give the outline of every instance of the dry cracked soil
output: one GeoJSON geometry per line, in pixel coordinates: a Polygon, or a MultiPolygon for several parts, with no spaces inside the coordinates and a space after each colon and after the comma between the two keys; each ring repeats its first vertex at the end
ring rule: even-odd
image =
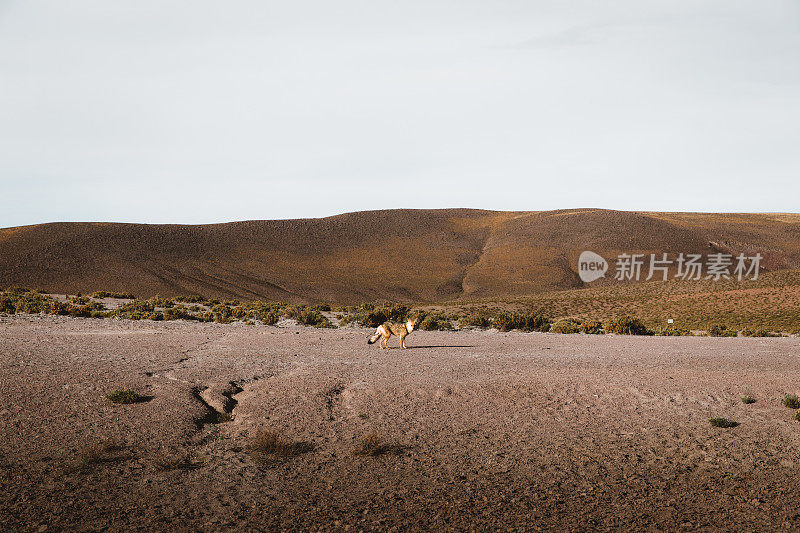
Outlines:
{"type": "Polygon", "coordinates": [[[485,331],[416,332],[408,338],[409,349],[383,351],[366,343],[367,330],[82,319],[42,316],[0,316],[0,527],[4,530],[381,530],[751,530],[798,530],[800,424],[780,401],[785,394],[800,392],[800,339],[588,336],[485,331]],[[274,435],[289,453],[256,453],[253,447],[262,431],[274,435]],[[142,394],[145,402],[113,405],[105,395],[127,387],[142,394]],[[375,454],[358,454],[363,437],[376,434],[375,454]],[[723,416],[740,424],[726,429],[711,427],[709,417],[723,416]],[[744,394],[757,399],[752,405],[740,402],[744,394]]]}

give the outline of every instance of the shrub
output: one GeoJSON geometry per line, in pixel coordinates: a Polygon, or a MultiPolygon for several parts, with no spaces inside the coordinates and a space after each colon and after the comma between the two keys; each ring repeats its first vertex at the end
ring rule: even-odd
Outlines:
{"type": "Polygon", "coordinates": [[[716,324],[709,327],[707,331],[708,336],[719,337],[737,337],[737,331],[729,330],[726,325],[718,325],[716,324]]]}
{"type": "Polygon", "coordinates": [[[554,333],[569,334],[579,333],[581,330],[581,324],[579,321],[572,319],[563,319],[556,322],[551,326],[550,331],[554,333]]]}
{"type": "Polygon", "coordinates": [[[67,299],[70,302],[77,305],[84,305],[88,304],[90,300],[89,297],[79,296],[68,296],[67,299]]]}
{"type": "Polygon", "coordinates": [[[459,322],[459,327],[472,327],[487,328],[491,327],[491,314],[487,311],[473,311],[473,312],[460,316],[458,320],[459,322]]]}
{"type": "Polygon", "coordinates": [[[106,396],[112,403],[119,404],[132,404],[147,401],[151,398],[141,395],[130,389],[119,389],[110,393],[106,396]]]}
{"type": "Polygon", "coordinates": [[[126,299],[135,299],[134,295],[130,293],[122,292],[96,291],[91,296],[99,299],[103,298],[126,299]]]}
{"type": "Polygon", "coordinates": [[[358,314],[358,319],[361,324],[366,327],[377,327],[387,321],[396,321],[401,322],[406,320],[410,309],[408,306],[397,304],[391,304],[387,303],[380,307],[376,307],[364,306],[363,311],[358,314]]]}
{"type": "Polygon", "coordinates": [[[154,307],[169,308],[174,307],[175,303],[172,299],[167,299],[157,295],[149,300],[154,307]]]}
{"type": "Polygon", "coordinates": [[[213,307],[211,312],[214,322],[221,323],[227,323],[231,322],[231,318],[233,314],[232,309],[228,306],[224,304],[218,304],[213,307]]]}
{"type": "Polygon", "coordinates": [[[194,320],[195,316],[191,314],[188,310],[182,307],[176,307],[178,306],[164,309],[163,314],[163,320],[176,320],[181,319],[190,320],[194,320]]]}
{"type": "Polygon", "coordinates": [[[340,317],[339,318],[339,326],[343,326],[347,325],[351,323],[359,323],[357,315],[353,314],[346,314],[340,317]]]}
{"type": "Polygon", "coordinates": [[[9,289],[0,294],[0,312],[11,314],[20,313],[26,313],[35,314],[39,313],[60,314],[67,314],[71,304],[67,304],[56,301],[48,295],[41,294],[37,291],[29,291],[23,288],[18,287],[9,289]]]}
{"type": "Polygon", "coordinates": [[[328,319],[318,311],[305,306],[296,306],[292,307],[288,307],[284,312],[286,317],[295,320],[301,324],[321,328],[330,328],[334,327],[328,319]]]}
{"type": "Polygon", "coordinates": [[[798,410],[796,411],[795,412],[793,416],[793,419],[797,421],[800,421],[800,410],[798,410]]]}
{"type": "Polygon", "coordinates": [[[493,318],[493,326],[502,331],[510,331],[515,329],[523,331],[548,331],[550,327],[549,320],[542,316],[531,314],[521,314],[506,312],[500,312],[493,318]]]}
{"type": "Polygon", "coordinates": [[[735,427],[739,425],[737,422],[731,421],[725,418],[721,417],[715,417],[709,419],[710,424],[714,427],[725,428],[730,428],[735,427]]]}
{"type": "Polygon", "coordinates": [[[607,333],[623,335],[652,335],[652,334],[639,319],[628,316],[622,316],[610,320],[605,324],[604,328],[607,333]]]}
{"type": "Polygon", "coordinates": [[[172,299],[177,302],[188,303],[202,303],[206,301],[206,298],[200,295],[191,295],[187,296],[177,296],[172,299]]]}
{"type": "Polygon", "coordinates": [[[427,331],[442,330],[452,330],[453,327],[449,318],[443,313],[427,313],[418,325],[419,329],[427,331]]]}
{"type": "Polygon", "coordinates": [[[786,394],[781,401],[782,405],[788,408],[795,409],[800,409],[800,399],[795,395],[786,394]]]}
{"type": "Polygon", "coordinates": [[[605,332],[603,325],[600,321],[594,320],[596,321],[584,321],[581,325],[580,329],[581,333],[588,334],[604,334],[605,332]]]}
{"type": "Polygon", "coordinates": [[[149,313],[154,311],[154,307],[153,303],[147,300],[135,299],[118,307],[116,311],[119,316],[128,317],[127,315],[139,314],[144,313],[149,313]]]}
{"type": "Polygon", "coordinates": [[[741,335],[747,337],[779,337],[782,335],[772,333],[765,330],[759,329],[752,329],[747,327],[741,330],[741,335]]]}
{"type": "Polygon", "coordinates": [[[660,327],[653,331],[654,335],[661,336],[685,336],[690,335],[690,331],[688,330],[676,328],[671,326],[665,327],[660,327]]]}
{"type": "Polygon", "coordinates": [[[9,295],[3,294],[0,297],[0,313],[12,314],[16,314],[16,306],[13,299],[9,295]]]}
{"type": "Polygon", "coordinates": [[[742,403],[747,404],[751,404],[756,402],[756,400],[750,396],[748,395],[746,395],[741,398],[742,403]]]}

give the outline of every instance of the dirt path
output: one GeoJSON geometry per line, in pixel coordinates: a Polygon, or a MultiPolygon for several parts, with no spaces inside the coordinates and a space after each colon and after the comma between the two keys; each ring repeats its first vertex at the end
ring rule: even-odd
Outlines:
{"type": "Polygon", "coordinates": [[[409,350],[382,351],[366,344],[367,330],[256,327],[176,322],[162,323],[18,316],[0,318],[0,529],[232,529],[243,526],[292,530],[377,529],[381,530],[590,529],[797,529],[800,425],[779,401],[785,393],[800,393],[800,339],[661,338],[474,332],[416,332],[408,338],[409,350]],[[292,458],[262,462],[247,451],[258,430],[275,430],[290,440],[313,442],[315,450],[292,458]],[[396,452],[373,457],[353,455],[362,436],[376,432],[396,452]],[[135,405],[110,405],[104,394],[127,386],[153,398],[135,405]],[[124,445],[87,466],[85,448],[108,436],[124,445]],[[164,457],[189,456],[189,466],[163,471],[164,457]],[[741,423],[734,429],[715,429],[707,421],[720,415],[741,423]],[[756,404],[741,404],[743,394],[754,396],[756,404]]]}

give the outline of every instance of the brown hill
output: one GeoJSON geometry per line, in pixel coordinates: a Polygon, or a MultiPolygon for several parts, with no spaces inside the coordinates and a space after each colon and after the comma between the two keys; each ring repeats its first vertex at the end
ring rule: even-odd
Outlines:
{"type": "Polygon", "coordinates": [[[131,291],[139,296],[192,294],[299,302],[323,301],[349,303],[387,299],[414,302],[526,296],[556,289],[579,288],[583,286],[574,269],[579,253],[589,249],[611,259],[621,252],[658,253],[761,252],[763,270],[800,269],[800,214],[712,214],[624,212],[588,209],[535,212],[500,212],[460,209],[441,210],[400,210],[359,212],[318,219],[252,221],[205,225],[160,225],[101,223],[56,223],[0,229],[0,286],[22,285],[54,292],[131,291]]]}

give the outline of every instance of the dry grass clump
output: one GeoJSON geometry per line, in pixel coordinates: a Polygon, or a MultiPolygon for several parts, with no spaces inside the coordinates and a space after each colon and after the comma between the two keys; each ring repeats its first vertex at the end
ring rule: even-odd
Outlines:
{"type": "Polygon", "coordinates": [[[120,451],[123,447],[120,441],[112,437],[100,439],[92,442],[81,449],[78,455],[78,463],[80,467],[85,468],[100,463],[108,461],[113,459],[112,455],[116,452],[120,451]]]}
{"type": "Polygon", "coordinates": [[[710,423],[713,427],[724,428],[730,428],[735,427],[739,425],[738,423],[727,419],[722,417],[716,417],[708,419],[710,423]]]}
{"type": "Polygon", "coordinates": [[[787,394],[781,401],[782,405],[788,408],[795,409],[800,409],[800,399],[795,395],[787,394]]]}
{"type": "Polygon", "coordinates": [[[370,433],[362,438],[359,443],[354,452],[355,455],[368,456],[391,455],[400,455],[406,448],[400,445],[385,443],[378,433],[370,433]]]}
{"type": "Polygon", "coordinates": [[[742,403],[747,404],[751,404],[756,402],[756,400],[752,397],[748,395],[746,395],[741,398],[742,403]]]}
{"type": "Polygon", "coordinates": [[[131,389],[117,389],[105,396],[113,403],[118,404],[131,404],[149,401],[151,397],[142,395],[131,389]]]}
{"type": "Polygon", "coordinates": [[[172,450],[162,449],[155,457],[153,463],[159,471],[170,471],[189,468],[192,466],[190,454],[184,450],[172,450]]]}
{"type": "Polygon", "coordinates": [[[253,439],[250,445],[250,451],[252,456],[257,460],[264,461],[273,458],[292,458],[314,450],[314,446],[312,442],[306,441],[292,441],[287,439],[277,432],[270,430],[264,430],[258,432],[253,439]]]}

